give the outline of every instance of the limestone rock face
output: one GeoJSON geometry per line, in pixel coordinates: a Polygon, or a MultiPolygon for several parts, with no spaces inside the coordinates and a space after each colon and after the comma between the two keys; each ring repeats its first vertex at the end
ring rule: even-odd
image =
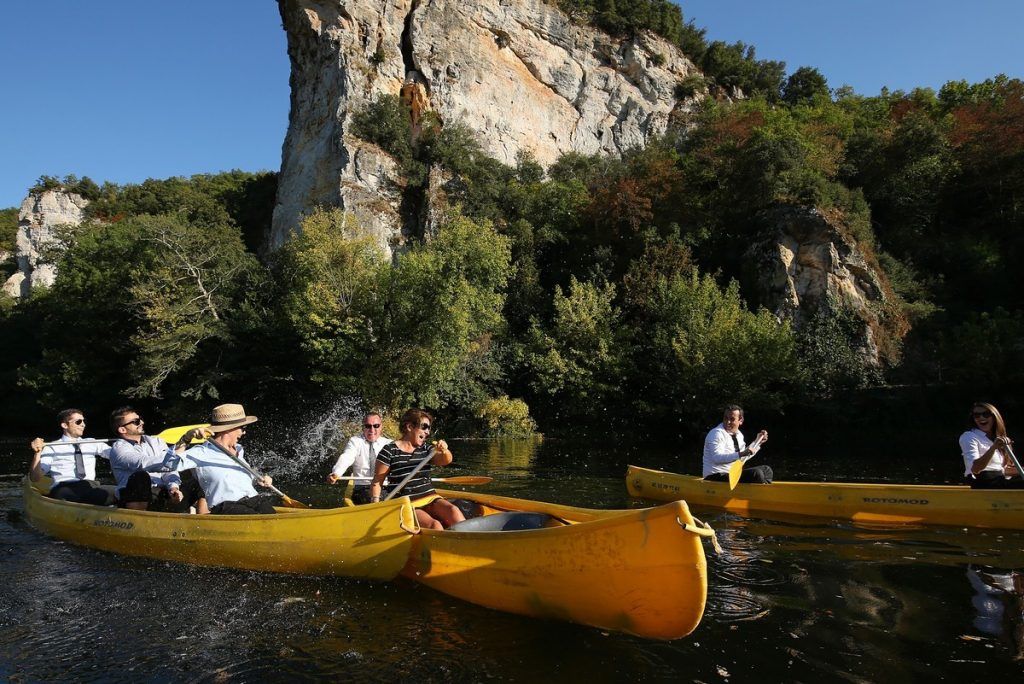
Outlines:
{"type": "Polygon", "coordinates": [[[40,193],[32,193],[22,203],[19,213],[19,223],[14,254],[17,270],[4,284],[4,292],[15,298],[26,297],[35,287],[48,287],[53,284],[56,274],[54,265],[45,261],[45,252],[58,244],[57,228],[65,225],[76,226],[82,222],[88,201],[79,195],[61,190],[47,190],[40,193]]]}
{"type": "Polygon", "coordinates": [[[893,295],[876,265],[870,262],[843,226],[841,218],[827,215],[813,208],[785,206],[775,208],[766,215],[767,224],[773,227],[763,241],[752,247],[748,255],[758,271],[757,280],[761,300],[782,319],[791,321],[798,328],[822,308],[841,307],[852,309],[863,322],[862,351],[873,363],[880,363],[887,352],[879,346],[875,331],[889,328],[900,338],[906,330],[893,329],[893,323],[884,319],[887,304],[893,295]]]}
{"type": "Polygon", "coordinates": [[[471,128],[488,154],[511,165],[521,151],[529,152],[545,166],[566,152],[618,154],[664,132],[672,114],[693,107],[695,100],[676,101],[675,84],[697,70],[677,47],[648,34],[618,41],[596,30],[574,24],[552,4],[534,0],[279,0],[292,65],[290,122],[284,148],[270,247],[279,247],[297,227],[300,215],[317,205],[340,206],[354,212],[363,227],[385,245],[396,246],[402,242],[401,191],[394,164],[384,152],[355,138],[350,132],[351,116],[383,94],[404,95],[417,113],[429,108],[445,123],[458,122],[471,128]]]}

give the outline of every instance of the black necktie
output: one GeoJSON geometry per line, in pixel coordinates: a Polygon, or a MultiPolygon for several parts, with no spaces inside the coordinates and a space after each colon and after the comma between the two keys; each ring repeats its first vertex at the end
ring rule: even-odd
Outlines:
{"type": "Polygon", "coordinates": [[[75,442],[74,446],[75,466],[75,477],[80,480],[85,479],[86,474],[83,453],[79,444],[75,442]]]}
{"type": "Polygon", "coordinates": [[[732,433],[731,437],[735,448],[738,453],[740,452],[740,448],[737,435],[732,433]]]}

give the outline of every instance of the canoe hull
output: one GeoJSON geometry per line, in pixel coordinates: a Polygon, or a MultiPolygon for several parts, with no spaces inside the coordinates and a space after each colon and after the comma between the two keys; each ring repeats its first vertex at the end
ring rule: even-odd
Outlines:
{"type": "Polygon", "coordinates": [[[684,499],[692,505],[724,509],[742,515],[784,514],[836,518],[875,524],[896,524],[944,525],[1004,529],[1024,529],[1024,490],[974,490],[964,486],[944,486],[850,483],[776,482],[769,485],[740,484],[730,492],[727,483],[709,482],[697,477],[629,466],[626,477],[627,489],[632,496],[658,501],[684,499]]]}
{"type": "Polygon", "coordinates": [[[275,572],[344,576],[386,580],[396,577],[406,563],[414,537],[400,527],[402,522],[411,529],[415,527],[414,514],[407,498],[376,506],[320,510],[285,509],[280,515],[206,516],[145,512],[65,502],[44,497],[26,480],[24,495],[27,519],[41,532],[83,546],[128,555],[202,565],[275,572]]]}
{"type": "Polygon", "coordinates": [[[473,500],[501,509],[547,513],[574,523],[564,526],[509,532],[465,532],[424,530],[416,537],[405,575],[432,588],[482,606],[533,617],[563,620],[655,639],[676,639],[691,633],[699,623],[705,607],[707,586],[706,562],[700,538],[680,525],[693,522],[684,501],[655,508],[625,511],[596,511],[461,492],[445,494],[473,500]]]}

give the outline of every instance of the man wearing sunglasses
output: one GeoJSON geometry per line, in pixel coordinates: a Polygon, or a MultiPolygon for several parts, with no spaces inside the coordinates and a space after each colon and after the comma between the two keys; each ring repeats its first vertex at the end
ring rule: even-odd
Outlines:
{"type": "Polygon", "coordinates": [[[85,427],[84,415],[79,409],[69,408],[60,412],[57,417],[62,430],[60,444],[45,446],[43,438],[36,438],[30,445],[33,451],[29,474],[30,480],[37,483],[44,475],[54,480],[48,496],[68,501],[98,505],[108,505],[114,502],[113,490],[97,483],[95,473],[96,457],[102,455],[106,448],[105,444],[93,443],[82,444],[85,427]]]}
{"type": "Polygon", "coordinates": [[[145,435],[144,421],[134,409],[126,406],[114,410],[110,417],[111,430],[120,437],[112,445],[109,458],[118,489],[118,499],[123,508],[164,512],[187,513],[194,508],[197,513],[209,513],[204,493],[194,473],[174,473],[170,464],[174,462],[174,456],[183,452],[193,439],[200,439],[205,436],[202,430],[190,430],[171,448],[162,438],[145,435]]]}
{"type": "Polygon", "coordinates": [[[370,482],[375,473],[376,457],[382,447],[393,441],[382,436],[382,418],[379,413],[369,412],[362,419],[362,434],[351,437],[327,478],[330,484],[336,484],[349,468],[352,468],[352,477],[363,478],[355,481],[352,499],[355,504],[371,503],[370,482]]]}

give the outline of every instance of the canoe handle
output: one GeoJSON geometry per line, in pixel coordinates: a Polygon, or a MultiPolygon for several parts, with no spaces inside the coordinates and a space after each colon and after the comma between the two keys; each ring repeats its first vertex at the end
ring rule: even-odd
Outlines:
{"type": "Polygon", "coordinates": [[[421,529],[418,525],[414,528],[407,526],[404,518],[405,510],[406,510],[404,506],[399,509],[399,527],[404,531],[412,535],[417,535],[421,533],[421,529]]]}
{"type": "Polygon", "coordinates": [[[696,524],[684,523],[677,515],[676,522],[686,531],[701,537],[710,539],[716,554],[722,554],[722,549],[717,539],[716,533],[712,527],[707,523],[700,520],[694,517],[693,519],[696,524]]]}

